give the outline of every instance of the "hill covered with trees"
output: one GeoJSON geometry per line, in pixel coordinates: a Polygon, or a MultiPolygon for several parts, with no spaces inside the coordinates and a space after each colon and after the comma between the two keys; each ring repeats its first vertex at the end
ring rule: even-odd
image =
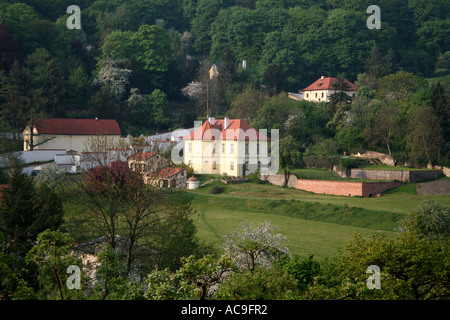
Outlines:
{"type": "MultiPolygon", "coordinates": [[[[69,1],[0,0],[0,79],[1,131],[14,133],[13,141],[17,141],[18,135],[32,117],[91,118],[113,118],[118,120],[124,135],[150,134],[192,125],[194,120],[208,115],[242,117],[257,127],[284,129],[287,119],[291,124],[303,119],[308,129],[290,134],[302,141],[306,152],[314,154],[325,145],[327,150],[339,152],[353,148],[370,148],[385,152],[402,153],[404,158],[422,162],[442,162],[448,154],[448,78],[450,58],[450,46],[448,36],[450,6],[447,1],[401,0],[377,2],[381,12],[381,29],[368,29],[366,23],[370,15],[366,11],[372,2],[365,0],[256,0],[167,0],[125,1],[81,0],[77,4],[81,10],[81,29],[71,29],[67,27],[69,1]],[[297,92],[322,76],[344,77],[360,86],[359,96],[348,104],[330,103],[315,109],[308,103],[292,103],[277,96],[286,92],[297,92]],[[209,68],[216,63],[220,68],[219,78],[210,80],[209,68]],[[422,128],[428,133],[426,138],[411,132],[409,126],[422,128]],[[431,123],[419,123],[425,114],[431,123]],[[279,110],[274,115],[272,109],[276,103],[279,110]],[[424,80],[432,78],[443,82],[424,80]]],[[[20,148],[15,143],[7,148],[20,148]]]]}

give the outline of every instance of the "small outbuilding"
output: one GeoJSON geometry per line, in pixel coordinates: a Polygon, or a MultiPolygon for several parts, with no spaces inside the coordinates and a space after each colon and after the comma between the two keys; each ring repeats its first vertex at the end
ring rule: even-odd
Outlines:
{"type": "Polygon", "coordinates": [[[195,177],[194,176],[190,177],[187,181],[187,189],[195,189],[199,187],[199,180],[195,177]]]}

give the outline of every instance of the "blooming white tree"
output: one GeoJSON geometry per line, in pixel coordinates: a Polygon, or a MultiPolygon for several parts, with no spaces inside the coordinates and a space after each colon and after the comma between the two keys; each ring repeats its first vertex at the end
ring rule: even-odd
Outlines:
{"type": "Polygon", "coordinates": [[[203,97],[205,93],[205,84],[199,81],[191,81],[187,86],[182,89],[182,94],[187,97],[193,100],[197,101],[203,98],[203,97]]]}
{"type": "Polygon", "coordinates": [[[126,90],[126,87],[129,83],[132,72],[133,71],[120,66],[126,61],[124,60],[120,60],[108,59],[103,62],[100,70],[94,80],[94,84],[108,85],[111,91],[116,97],[119,101],[121,97],[122,97],[126,90]]]}
{"type": "Polygon", "coordinates": [[[266,267],[270,267],[274,261],[283,255],[290,255],[286,246],[287,238],[275,232],[277,228],[268,221],[256,225],[244,222],[234,231],[224,236],[224,244],[225,254],[232,258],[240,270],[248,270],[253,271],[259,265],[266,267]]]}
{"type": "Polygon", "coordinates": [[[216,109],[220,106],[223,92],[222,84],[218,77],[212,77],[210,72],[212,65],[207,59],[201,62],[198,70],[196,79],[188,84],[188,85],[181,90],[182,94],[194,101],[199,111],[204,111],[206,108],[206,114],[210,116],[214,114],[217,110],[216,109]]]}
{"type": "Polygon", "coordinates": [[[62,169],[60,169],[58,165],[56,163],[52,163],[44,168],[34,179],[34,181],[38,184],[44,183],[45,184],[53,190],[60,184],[64,182],[65,178],[65,175],[62,169]]]}

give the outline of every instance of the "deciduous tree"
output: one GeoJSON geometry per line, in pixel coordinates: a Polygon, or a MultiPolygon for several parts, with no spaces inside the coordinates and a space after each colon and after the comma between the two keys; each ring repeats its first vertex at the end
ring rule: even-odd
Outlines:
{"type": "Polygon", "coordinates": [[[235,230],[224,236],[224,246],[225,254],[232,258],[240,270],[246,270],[252,272],[259,266],[268,268],[278,259],[284,255],[288,255],[289,251],[286,246],[287,238],[276,232],[276,227],[268,221],[256,225],[251,223],[243,223],[235,230]]]}
{"type": "Polygon", "coordinates": [[[410,116],[409,125],[408,144],[411,149],[411,155],[412,159],[418,162],[425,162],[430,165],[435,162],[440,160],[442,150],[444,150],[444,145],[443,132],[438,119],[435,114],[433,108],[423,105],[415,108],[410,116]]]}

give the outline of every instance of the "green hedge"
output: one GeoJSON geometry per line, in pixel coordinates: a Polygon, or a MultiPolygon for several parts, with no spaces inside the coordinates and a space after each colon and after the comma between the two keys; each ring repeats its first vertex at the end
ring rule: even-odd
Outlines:
{"type": "Polygon", "coordinates": [[[347,169],[363,167],[367,166],[371,163],[367,159],[355,158],[342,158],[338,156],[309,156],[303,158],[304,165],[308,168],[318,168],[332,170],[333,166],[337,166],[340,170],[347,169]]]}
{"type": "Polygon", "coordinates": [[[310,168],[319,168],[332,170],[333,166],[338,164],[339,162],[340,157],[336,156],[308,156],[303,158],[303,160],[305,167],[310,168]]]}

